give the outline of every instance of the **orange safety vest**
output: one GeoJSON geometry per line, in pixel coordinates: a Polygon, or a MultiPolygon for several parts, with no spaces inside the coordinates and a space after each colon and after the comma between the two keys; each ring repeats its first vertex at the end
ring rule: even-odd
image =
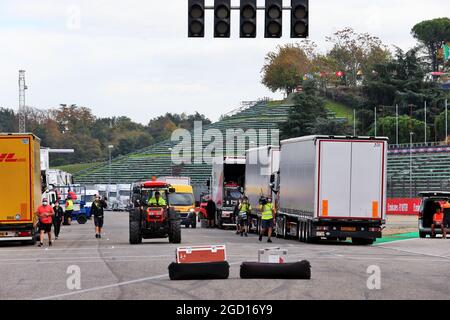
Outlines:
{"type": "Polygon", "coordinates": [[[443,213],[436,213],[435,215],[434,213],[433,220],[435,222],[442,223],[443,219],[443,213]]]}

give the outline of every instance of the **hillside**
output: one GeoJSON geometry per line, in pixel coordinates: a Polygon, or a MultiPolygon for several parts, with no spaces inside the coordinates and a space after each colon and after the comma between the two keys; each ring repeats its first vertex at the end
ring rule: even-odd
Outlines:
{"type": "MultiPolygon", "coordinates": [[[[203,128],[203,132],[209,129],[215,129],[223,134],[224,146],[231,143],[235,146],[230,150],[219,149],[215,151],[227,155],[243,155],[247,148],[270,144],[270,130],[277,129],[279,124],[286,122],[290,106],[282,103],[271,104],[266,102],[259,102],[254,105],[220,121],[203,128]],[[246,134],[240,134],[227,141],[225,134],[227,129],[242,129],[246,134]]],[[[179,166],[172,165],[171,153],[170,149],[175,147],[177,143],[167,140],[157,144],[125,156],[113,159],[111,167],[111,183],[128,183],[144,179],[149,179],[153,176],[179,175],[191,177],[194,185],[204,185],[211,174],[211,165],[205,163],[201,164],[186,163],[179,166]]],[[[105,183],[109,182],[109,165],[101,164],[80,172],[75,175],[76,182],[84,184],[105,183]]],[[[205,142],[204,147],[211,143],[205,142]]],[[[211,160],[205,157],[205,161],[211,160]]]]}
{"type": "MultiPolygon", "coordinates": [[[[147,179],[153,176],[169,175],[175,173],[189,176],[197,183],[203,183],[211,172],[211,166],[203,164],[199,165],[186,164],[181,167],[175,167],[171,165],[171,152],[168,150],[176,145],[169,140],[157,144],[128,155],[113,159],[111,179],[112,183],[126,183],[142,179],[147,179]]],[[[292,105],[292,96],[283,101],[260,102],[253,106],[206,127],[203,129],[217,129],[224,133],[227,129],[260,130],[278,129],[278,125],[284,122],[288,116],[289,109],[292,105]]],[[[90,163],[58,167],[61,169],[75,174],[76,182],[89,184],[96,183],[107,183],[109,179],[109,167],[107,163],[90,163]]],[[[326,106],[330,111],[331,115],[349,122],[353,122],[353,110],[345,105],[327,99],[326,106]]],[[[242,150],[247,149],[252,141],[251,147],[265,145],[267,142],[252,138],[246,139],[245,146],[241,145],[236,146],[233,154],[242,154],[242,150]]]]}

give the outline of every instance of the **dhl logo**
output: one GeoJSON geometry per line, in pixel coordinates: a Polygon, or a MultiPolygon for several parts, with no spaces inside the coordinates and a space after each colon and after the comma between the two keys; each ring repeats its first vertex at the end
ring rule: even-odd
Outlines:
{"type": "Polygon", "coordinates": [[[16,154],[14,153],[0,153],[0,163],[11,163],[24,162],[27,160],[24,158],[16,158],[16,154]]]}

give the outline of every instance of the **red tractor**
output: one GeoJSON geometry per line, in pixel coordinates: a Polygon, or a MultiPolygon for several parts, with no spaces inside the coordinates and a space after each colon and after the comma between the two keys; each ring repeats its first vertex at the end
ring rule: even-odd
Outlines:
{"type": "Polygon", "coordinates": [[[131,208],[129,214],[129,238],[130,244],[141,244],[143,239],[169,238],[169,242],[177,244],[181,242],[181,220],[180,213],[170,207],[169,198],[169,194],[175,192],[175,189],[165,182],[157,181],[148,181],[133,184],[133,193],[131,199],[131,208]],[[159,199],[155,202],[155,195],[159,199]]]}

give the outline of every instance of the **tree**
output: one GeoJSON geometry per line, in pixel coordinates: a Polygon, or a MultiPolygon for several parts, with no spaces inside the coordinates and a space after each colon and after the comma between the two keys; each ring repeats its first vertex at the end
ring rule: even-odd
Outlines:
{"type": "Polygon", "coordinates": [[[18,120],[16,118],[15,114],[13,110],[4,108],[0,108],[0,132],[11,133],[9,132],[14,132],[18,129],[16,129],[17,125],[16,124],[18,120]]]}
{"type": "Polygon", "coordinates": [[[277,51],[271,52],[268,53],[265,59],[265,64],[262,70],[262,83],[273,92],[280,90],[285,91],[286,95],[292,93],[295,88],[301,84],[305,75],[311,71],[312,67],[311,60],[308,54],[311,55],[314,49],[308,45],[306,49],[298,44],[286,44],[288,45],[278,47],[277,51]]]}
{"type": "MultiPolygon", "coordinates": [[[[435,118],[435,127],[437,138],[438,140],[443,141],[447,140],[449,142],[448,137],[445,136],[445,111],[441,113],[435,118]]],[[[448,130],[450,130],[450,112],[448,112],[448,127],[449,125],[448,130]]]]}
{"type": "Polygon", "coordinates": [[[414,48],[406,52],[397,47],[395,57],[386,62],[380,63],[374,66],[374,71],[367,76],[364,87],[364,91],[369,99],[371,106],[384,105],[407,104],[412,103],[418,105],[423,103],[423,91],[435,85],[423,81],[425,75],[425,71],[418,57],[418,48],[414,48]]]}
{"type": "Polygon", "coordinates": [[[314,125],[318,118],[327,118],[327,111],[325,107],[325,103],[323,99],[315,95],[313,90],[307,87],[306,86],[304,92],[295,96],[294,99],[294,104],[289,111],[288,121],[281,125],[281,137],[285,139],[302,136],[313,134],[314,125]]]}
{"type": "Polygon", "coordinates": [[[351,128],[345,123],[336,119],[324,118],[320,117],[322,118],[317,118],[315,122],[309,127],[310,134],[321,135],[348,135],[352,133],[351,128]]]}
{"type": "MultiPolygon", "coordinates": [[[[409,116],[404,115],[399,117],[399,144],[406,144],[410,143],[410,132],[414,132],[414,138],[413,136],[415,142],[420,141],[421,143],[424,139],[424,122],[415,119],[411,119],[409,116]]],[[[396,143],[396,118],[391,116],[379,118],[379,120],[377,123],[377,136],[385,136],[389,137],[391,145],[396,143]]],[[[375,132],[374,131],[373,126],[369,133],[369,135],[373,136],[375,132]]],[[[427,135],[430,136],[430,128],[428,127],[427,135]]]]}
{"type": "Polygon", "coordinates": [[[417,24],[412,28],[411,32],[414,37],[425,47],[428,53],[428,57],[431,62],[432,71],[439,71],[439,66],[444,63],[438,59],[438,50],[441,49],[444,44],[445,43],[450,41],[450,18],[438,18],[436,19],[423,21],[417,24]]]}
{"type": "Polygon", "coordinates": [[[336,32],[331,36],[326,38],[326,40],[334,45],[328,56],[334,59],[339,70],[334,71],[341,71],[345,73],[346,84],[350,86],[357,86],[358,72],[361,71],[365,75],[370,74],[374,65],[385,61],[389,58],[390,54],[387,48],[378,37],[373,36],[367,33],[357,33],[351,28],[346,28],[336,32]]]}

